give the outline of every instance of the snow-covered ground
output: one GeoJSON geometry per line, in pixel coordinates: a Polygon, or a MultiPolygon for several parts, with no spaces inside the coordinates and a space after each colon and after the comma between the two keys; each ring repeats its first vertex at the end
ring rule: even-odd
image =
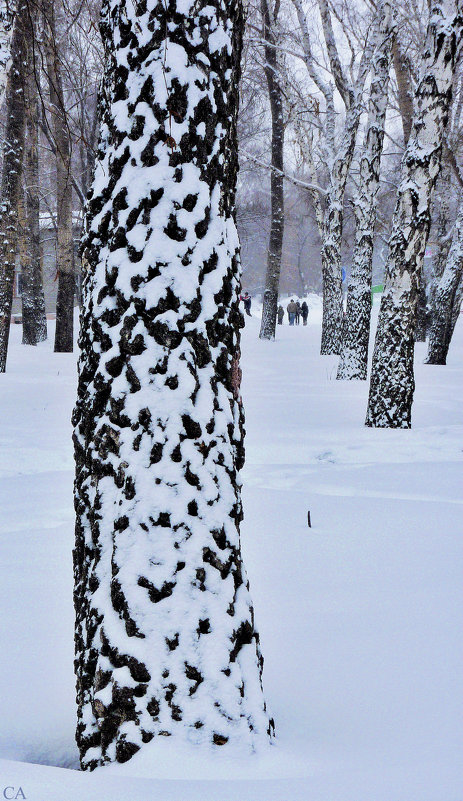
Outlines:
{"type": "Polygon", "coordinates": [[[459,321],[446,367],[424,365],[425,345],[417,345],[415,402],[411,432],[365,429],[366,382],[336,382],[336,358],[318,356],[321,314],[318,300],[311,296],[309,326],[278,326],[276,343],[259,341],[258,307],[247,320],[243,338],[243,393],[247,416],[247,463],[243,472],[245,517],[242,533],[244,554],[265,658],[264,689],[278,728],[277,744],[255,757],[204,752],[156,740],[125,765],[106,768],[89,775],[78,772],[74,733],[73,622],[71,553],[73,542],[71,412],[75,391],[75,356],[52,354],[52,340],[34,349],[20,346],[21,328],[13,325],[7,375],[0,376],[0,797],[14,798],[20,786],[27,801],[149,801],[409,801],[460,801],[463,797],[463,655],[461,624],[463,610],[461,497],[462,458],[463,319],[459,321]],[[313,528],[306,524],[309,509],[313,528]]]}

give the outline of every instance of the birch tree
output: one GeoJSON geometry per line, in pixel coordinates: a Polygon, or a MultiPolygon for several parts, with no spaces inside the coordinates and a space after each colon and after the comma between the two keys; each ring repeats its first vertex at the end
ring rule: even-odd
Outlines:
{"type": "Polygon", "coordinates": [[[5,98],[5,94],[7,86],[8,76],[12,62],[11,55],[11,41],[13,32],[13,28],[15,5],[7,0],[0,0],[0,104],[5,98]]]}
{"type": "Polygon", "coordinates": [[[380,22],[378,44],[372,59],[369,113],[364,145],[360,158],[358,190],[354,203],[354,212],[356,220],[355,242],[347,298],[347,304],[341,346],[341,354],[337,375],[338,379],[356,379],[365,380],[367,376],[368,350],[370,332],[372,264],[376,215],[376,198],[379,186],[381,156],[383,147],[393,35],[393,21],[391,3],[379,3],[380,22]]]}
{"type": "Polygon", "coordinates": [[[56,17],[56,0],[42,0],[44,24],[44,52],[50,99],[50,113],[56,157],[56,218],[57,230],[56,271],[58,282],[58,289],[56,305],[56,322],[54,352],[73,352],[73,326],[75,282],[72,207],[72,174],[71,155],[72,147],[63,86],[59,33],[56,17]]]}
{"type": "Polygon", "coordinates": [[[461,50],[463,21],[460,9],[452,2],[441,1],[432,3],[424,50],[421,77],[416,93],[413,127],[403,159],[401,180],[392,225],[384,292],[382,298],[374,351],[366,425],[379,427],[409,428],[411,424],[411,411],[414,389],[413,357],[417,302],[423,259],[431,222],[431,206],[432,192],[440,170],[443,138],[448,116],[452,92],[452,79],[461,50]]]}
{"type": "Polygon", "coordinates": [[[34,345],[47,339],[47,327],[41,262],[40,223],[39,151],[39,103],[37,82],[39,78],[35,64],[35,47],[36,43],[35,28],[32,15],[28,13],[26,33],[27,59],[25,65],[25,91],[26,137],[24,153],[24,173],[25,193],[24,216],[22,235],[23,242],[21,263],[22,289],[23,344],[34,345]]]}
{"type": "Polygon", "coordinates": [[[460,204],[454,230],[451,246],[444,271],[436,290],[434,301],[434,311],[430,333],[427,359],[426,364],[446,364],[446,360],[453,330],[452,319],[455,298],[463,273],[463,200],[460,200],[460,204]]]}
{"type": "Polygon", "coordinates": [[[239,0],[133,3],[129,0],[105,0],[101,17],[106,63],[101,100],[102,118],[95,176],[87,211],[83,258],[85,266],[84,301],[81,324],[78,398],[74,413],[76,468],[76,546],[74,551],[78,720],[77,736],[82,767],[89,770],[112,761],[124,762],[156,736],[172,736],[213,748],[239,742],[253,748],[273,732],[261,688],[262,658],[240,550],[239,525],[242,516],[238,472],[243,462],[243,411],[240,398],[239,250],[234,218],[237,163],[236,124],[243,13],[239,0]]]}
{"type": "Polygon", "coordinates": [[[272,153],[270,178],[271,186],[271,219],[261,326],[259,335],[261,339],[274,339],[275,335],[284,229],[284,187],[283,182],[284,140],[285,128],[283,116],[283,98],[278,51],[275,46],[277,42],[275,28],[279,7],[277,2],[271,11],[267,0],[261,0],[261,10],[263,26],[264,52],[265,63],[264,70],[267,83],[272,123],[271,148],[272,153]]]}
{"type": "Polygon", "coordinates": [[[322,240],[323,311],[321,349],[322,354],[340,353],[343,313],[341,263],[341,249],[343,222],[343,209],[346,184],[354,153],[358,129],[363,106],[363,90],[370,67],[370,62],[376,41],[375,32],[368,36],[357,70],[347,70],[343,67],[335,38],[330,11],[327,0],[319,0],[318,4],[321,17],[324,39],[331,72],[336,87],[345,109],[345,116],[341,131],[337,132],[337,113],[333,84],[325,79],[315,59],[307,20],[301,0],[292,0],[297,14],[304,54],[303,58],[310,79],[324,97],[323,157],[328,177],[326,191],[321,198],[316,199],[316,214],[322,240]]]}
{"type": "Polygon", "coordinates": [[[21,190],[25,124],[24,91],[25,27],[28,11],[27,5],[21,0],[15,16],[11,44],[10,65],[6,89],[6,123],[3,156],[0,214],[0,372],[4,373],[6,369],[14,282],[17,240],[18,202],[21,190]]]}

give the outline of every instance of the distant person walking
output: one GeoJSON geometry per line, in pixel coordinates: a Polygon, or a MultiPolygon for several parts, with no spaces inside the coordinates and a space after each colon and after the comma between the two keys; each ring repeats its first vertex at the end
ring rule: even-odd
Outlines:
{"type": "Polygon", "coordinates": [[[245,311],[248,316],[251,316],[251,297],[247,291],[240,298],[243,302],[245,311]]]}
{"type": "Polygon", "coordinates": [[[305,299],[301,305],[301,313],[303,321],[303,325],[305,326],[307,325],[308,313],[309,311],[308,306],[305,299]]]}
{"type": "Polygon", "coordinates": [[[293,327],[297,310],[297,306],[293,299],[292,298],[287,307],[287,311],[289,320],[289,325],[293,327]]]}
{"type": "Polygon", "coordinates": [[[284,312],[282,305],[279,305],[278,308],[277,312],[278,320],[278,324],[281,325],[283,324],[284,312]]]}
{"type": "Polygon", "coordinates": [[[296,304],[296,314],[295,321],[296,325],[299,325],[300,323],[301,310],[301,306],[299,301],[297,301],[296,304]]]}

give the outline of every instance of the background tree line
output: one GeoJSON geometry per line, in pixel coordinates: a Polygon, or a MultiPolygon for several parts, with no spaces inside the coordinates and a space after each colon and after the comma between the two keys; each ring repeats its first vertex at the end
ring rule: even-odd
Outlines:
{"type": "MultiPolygon", "coordinates": [[[[436,175],[430,176],[427,164],[428,186],[423,195],[429,208],[415,270],[417,286],[407,301],[414,338],[430,337],[428,362],[443,364],[462,300],[460,216],[463,76],[459,61],[460,35],[457,6],[452,42],[448,39],[452,67],[444,77],[441,64],[433,63],[429,48],[439,14],[452,10],[450,2],[393,4],[384,0],[360,0],[355,5],[341,0],[263,0],[248,3],[243,52],[240,113],[238,126],[241,169],[237,197],[237,219],[242,245],[243,283],[251,292],[263,294],[261,337],[273,339],[279,292],[323,292],[322,354],[340,353],[338,379],[366,379],[372,283],[383,283],[387,270],[388,246],[406,148],[411,156],[410,135],[423,124],[424,108],[419,106],[421,82],[447,80],[449,88],[441,110],[442,126],[436,137],[436,175]],[[341,267],[348,273],[343,287],[341,267]]],[[[97,143],[97,93],[103,70],[103,49],[98,23],[99,1],[26,0],[2,10],[4,45],[2,121],[3,126],[0,298],[0,370],[5,370],[15,270],[21,270],[24,343],[34,344],[47,336],[40,259],[40,219],[47,214],[56,238],[56,352],[73,348],[73,309],[77,299],[75,245],[90,184],[97,143]]]]}

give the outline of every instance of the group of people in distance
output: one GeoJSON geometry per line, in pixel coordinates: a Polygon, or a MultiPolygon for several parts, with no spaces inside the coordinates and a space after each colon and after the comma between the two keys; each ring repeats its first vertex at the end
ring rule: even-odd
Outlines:
{"type": "MultiPolygon", "coordinates": [[[[299,326],[301,317],[304,325],[307,325],[308,313],[309,309],[305,300],[301,303],[292,299],[291,299],[287,306],[287,312],[290,326],[295,324],[299,326]]],[[[282,325],[284,316],[284,309],[280,304],[277,312],[278,320],[278,324],[282,325]]]]}
{"type": "MultiPolygon", "coordinates": [[[[292,299],[291,299],[287,306],[287,310],[289,325],[300,325],[300,320],[302,317],[303,325],[307,325],[308,313],[308,306],[305,300],[301,303],[292,299]]],[[[247,291],[240,295],[240,299],[243,303],[245,312],[248,316],[251,316],[251,297],[247,291]]],[[[278,307],[277,312],[278,324],[282,325],[285,312],[281,303],[278,307]]]]}
{"type": "Polygon", "coordinates": [[[251,297],[247,291],[240,295],[240,301],[244,301],[243,302],[245,313],[249,316],[251,316],[251,297]]]}

